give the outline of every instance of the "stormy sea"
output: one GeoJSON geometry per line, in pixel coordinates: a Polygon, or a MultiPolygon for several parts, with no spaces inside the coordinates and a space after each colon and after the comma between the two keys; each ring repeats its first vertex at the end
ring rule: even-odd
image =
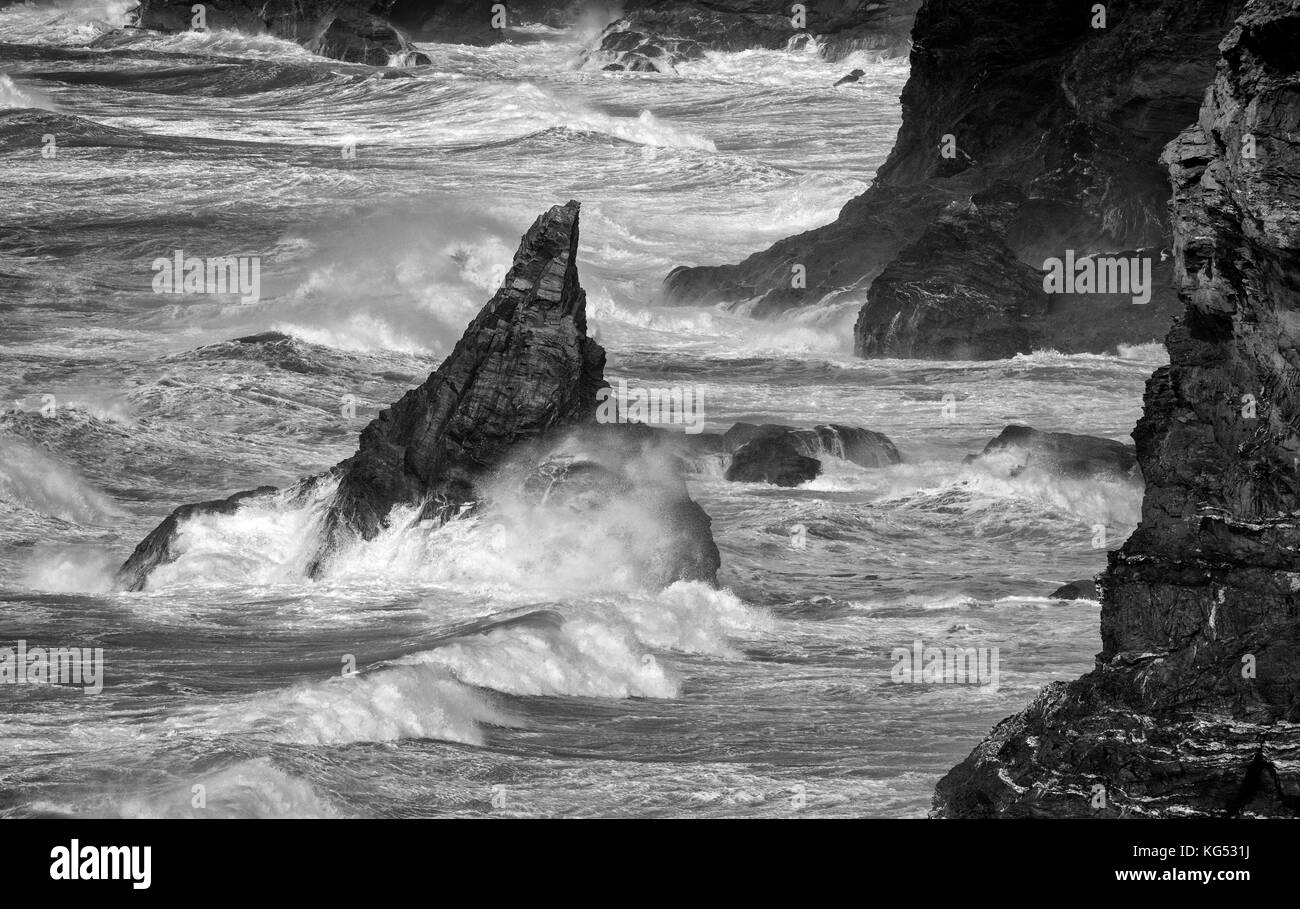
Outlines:
{"type": "Polygon", "coordinates": [[[380,68],[318,57],[290,41],[217,29],[170,35],[121,32],[130,2],[81,0],[56,6],[8,5],[0,17],[0,647],[103,649],[96,685],[0,685],[0,816],[181,817],[924,817],[937,780],[1044,685],[1089,671],[1098,645],[1099,603],[1049,598],[1061,584],[1095,575],[1140,519],[1140,479],[1082,477],[967,458],[1012,424],[1129,441],[1147,376],[1167,358],[1160,343],[1071,356],[1046,348],[999,361],[855,359],[851,331],[862,297],[835,299],[760,321],[740,306],[668,306],[659,287],[674,266],[735,262],[781,238],[825,224],[868,184],[895,142],[908,61],[864,52],[830,63],[812,47],[708,53],[672,74],[607,71],[581,62],[594,26],[520,28],[494,46],[420,43],[429,66],[380,68]],[[610,384],[693,389],[705,433],[723,433],[736,423],[862,426],[892,439],[902,461],[873,469],[828,454],[818,477],[794,486],[728,481],[722,456],[696,457],[684,477],[691,497],[708,513],[722,561],[717,586],[693,579],[647,588],[618,544],[573,515],[518,526],[504,538],[472,513],[454,521],[397,520],[310,579],[302,572],[311,507],[256,507],[191,521],[182,557],[157,567],[144,590],[124,590],[116,573],[135,546],[177,506],[317,474],[356,452],[360,430],[436,368],[502,282],[523,233],[539,214],[572,198],[583,205],[578,262],[591,337],[606,349],[610,384]],[[195,295],[157,280],[167,263],[195,257],[257,261],[256,283],[195,295]],[[996,661],[969,684],[932,684],[898,665],[929,648],[970,648],[996,661]]]}

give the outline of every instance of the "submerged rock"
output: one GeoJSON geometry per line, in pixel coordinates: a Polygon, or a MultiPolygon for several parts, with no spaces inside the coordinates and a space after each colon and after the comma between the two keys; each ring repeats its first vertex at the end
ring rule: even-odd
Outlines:
{"type": "Polygon", "coordinates": [[[1222,43],[1222,60],[1199,117],[1164,153],[1174,188],[1173,215],[1177,269],[1186,312],[1167,336],[1171,362],[1150,378],[1135,439],[1146,486],[1141,525],[1111,558],[1102,579],[1101,649],[1095,670],[1074,682],[1051,684],[1024,712],[1005,720],[937,785],[934,812],[940,816],[1300,816],[1300,670],[1300,394],[1300,293],[1295,278],[1300,271],[1300,149],[1293,140],[1300,109],[1300,9],[1295,0],[1252,0],[1222,43]]]}
{"type": "Polygon", "coordinates": [[[563,508],[581,517],[585,533],[592,538],[589,556],[598,559],[605,540],[622,540],[614,556],[647,587],[662,587],[679,580],[715,581],[721,558],[712,537],[708,514],[689,497],[678,460],[679,437],[641,424],[583,425],[557,439],[547,439],[513,459],[520,468],[504,467],[502,475],[515,477],[505,486],[523,491],[518,498],[555,509],[563,508]]]}
{"type": "Polygon", "coordinates": [[[969,460],[994,459],[1013,477],[1029,467],[1073,477],[1129,476],[1136,463],[1135,447],[1110,439],[1078,434],[1040,431],[1027,426],[1011,425],[990,441],[979,455],[969,460]]]}
{"type": "MultiPolygon", "coordinates": [[[[576,268],[579,204],[573,201],[546,212],[525,234],[503,285],[472,322],[450,355],[428,379],[378,416],[362,431],[358,453],[325,473],[304,480],[283,494],[267,487],[217,502],[179,508],[140,544],[121,570],[120,583],[132,591],[144,588],[153,569],[180,556],[186,523],[196,516],[232,513],[249,499],[281,494],[286,502],[301,502],[336,483],[313,528],[315,550],[305,569],[307,576],[321,576],[340,549],[378,535],[396,506],[421,506],[417,520],[447,521],[477,506],[503,466],[529,456],[539,465],[554,464],[559,455],[549,446],[594,423],[597,391],[603,387],[604,350],[587,336],[584,295],[576,268]]],[[[621,490],[658,515],[662,539],[642,544],[653,549],[654,580],[664,583],[679,579],[715,581],[719,561],[706,514],[689,498],[678,475],[653,465],[647,455],[655,434],[647,428],[618,427],[619,431],[581,436],[599,456],[587,455],[594,469],[584,475],[622,485],[601,487],[608,495],[621,490]]],[[[572,489],[583,470],[565,470],[563,488],[572,489]]],[[[245,338],[244,344],[283,343],[274,335],[245,338]]],[[[571,506],[574,496],[559,497],[571,506]]]]}
{"type": "Polygon", "coordinates": [[[151,572],[160,565],[172,563],[182,554],[181,530],[185,524],[197,518],[214,515],[231,515],[249,501],[268,498],[280,492],[275,486],[264,486],[231,495],[225,499],[180,506],[142,540],[118,572],[116,580],[118,586],[131,591],[145,590],[151,572]]]}
{"type": "Polygon", "coordinates": [[[865,73],[862,69],[855,69],[839,79],[834,85],[837,86],[845,84],[854,83],[858,82],[865,73]]]}
{"type": "Polygon", "coordinates": [[[1098,588],[1094,579],[1086,579],[1066,583],[1050,594],[1050,598],[1065,600],[1087,599],[1094,600],[1098,599],[1098,588]]]}
{"type": "Polygon", "coordinates": [[[737,423],[722,436],[722,448],[733,457],[725,475],[728,481],[772,483],[781,486],[795,486],[819,476],[822,470],[821,456],[832,456],[869,468],[878,468],[901,462],[901,457],[892,442],[883,434],[860,428],[834,424],[820,425],[811,429],[799,429],[776,424],[737,423]]]}

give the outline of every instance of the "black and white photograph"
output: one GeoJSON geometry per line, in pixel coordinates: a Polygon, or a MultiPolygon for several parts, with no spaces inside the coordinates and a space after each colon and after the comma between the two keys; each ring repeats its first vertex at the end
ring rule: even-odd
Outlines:
{"type": "MultiPolygon", "coordinates": [[[[360,820],[401,822],[484,820],[890,820],[888,829],[1047,838],[1046,820],[1229,821],[1249,836],[1284,842],[1266,820],[1300,817],[1300,0],[0,0],[0,818],[9,837],[48,823],[112,825],[46,845],[29,877],[149,889],[149,859],[131,836],[188,837],[192,820],[360,820]]],[[[1088,872],[1098,880],[1173,880],[1237,894],[1251,877],[1244,838],[1130,836],[1123,824],[1087,827],[1119,844],[1088,872]]],[[[278,834],[260,823],[221,828],[232,851],[278,834]]]]}

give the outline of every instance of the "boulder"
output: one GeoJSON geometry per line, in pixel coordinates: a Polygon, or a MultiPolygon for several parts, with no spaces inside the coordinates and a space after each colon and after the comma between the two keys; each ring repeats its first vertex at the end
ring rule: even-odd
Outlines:
{"type": "Polygon", "coordinates": [[[1096,600],[1099,594],[1095,580],[1091,579],[1085,579],[1066,583],[1049,595],[1053,599],[1069,600],[1084,599],[1096,600]]]}
{"type": "Polygon", "coordinates": [[[822,472],[821,456],[832,456],[869,468],[883,467],[900,462],[901,457],[892,442],[882,434],[864,429],[833,424],[801,429],[775,424],[737,423],[722,436],[722,449],[733,457],[725,475],[728,481],[773,483],[782,486],[795,486],[814,478],[822,472]]]}
{"type": "Polygon", "coordinates": [[[734,455],[725,475],[726,480],[734,482],[760,482],[786,487],[795,487],[816,477],[822,472],[822,465],[818,459],[801,454],[792,438],[786,434],[776,434],[758,438],[742,446],[734,455]]]}
{"type": "Polygon", "coordinates": [[[1114,440],[1086,435],[1057,432],[1045,432],[1021,425],[1010,425],[986,445],[982,452],[972,460],[994,460],[1013,477],[1029,467],[1071,477],[1128,477],[1137,463],[1134,447],[1114,440]]]}

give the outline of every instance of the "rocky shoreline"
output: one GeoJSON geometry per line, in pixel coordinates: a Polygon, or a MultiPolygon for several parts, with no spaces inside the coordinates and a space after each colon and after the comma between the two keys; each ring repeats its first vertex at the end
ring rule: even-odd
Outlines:
{"type": "Polygon", "coordinates": [[[893,150],[869,190],[848,202],[833,223],[780,241],[737,264],[678,267],[664,279],[666,302],[744,304],[759,318],[831,300],[862,304],[853,344],[859,356],[995,359],[1045,346],[1068,352],[1110,352],[1120,343],[1140,343],[1161,338],[1179,309],[1168,254],[1172,232],[1164,209],[1170,193],[1159,160],[1160,149],[1194,118],[1205,87],[1213,76],[1217,44],[1242,6],[1239,0],[1158,0],[1106,5],[1103,26],[1087,4],[1055,0],[991,4],[983,0],[927,0],[916,14],[909,80],[902,96],[903,121],[893,150]],[[1136,307],[1125,295],[1046,294],[1042,269],[1046,258],[1072,255],[1142,257],[1155,265],[1150,300],[1136,307]],[[792,268],[802,264],[806,286],[792,286],[792,268]]]}
{"type": "Polygon", "coordinates": [[[273,0],[261,3],[227,0],[205,3],[201,26],[189,0],[141,0],[132,20],[132,27],[171,33],[196,29],[237,29],[248,34],[267,34],[297,42],[313,53],[347,62],[376,66],[425,64],[429,61],[412,46],[417,42],[483,45],[511,39],[511,29],[539,25],[561,28],[594,21],[604,26],[584,54],[584,65],[597,69],[672,73],[677,63],[702,57],[705,52],[777,49],[810,43],[827,59],[838,60],[856,51],[868,51],[885,58],[907,55],[912,21],[921,0],[842,0],[808,5],[802,13],[792,14],[792,6],[779,0],[626,0],[616,3],[603,0],[515,0],[505,5],[456,0],[427,3],[411,0],[273,0]]]}
{"type": "Polygon", "coordinates": [[[1224,40],[1218,70],[1195,125],[1184,130],[1163,153],[1171,181],[1175,261],[1184,314],[1167,336],[1171,364],[1158,370],[1147,385],[1144,415],[1133,435],[1146,487],[1141,525],[1111,558],[1102,580],[1101,649],[1095,671],[1073,682],[1052,684],[1023,712],[1006,720],[937,786],[933,813],[940,817],[1208,816],[1293,817],[1300,814],[1300,555],[1300,430],[1300,353],[1297,349],[1300,258],[1300,159],[1296,139],[1300,113],[1300,5],[1293,0],[1252,0],[1224,40]]]}

